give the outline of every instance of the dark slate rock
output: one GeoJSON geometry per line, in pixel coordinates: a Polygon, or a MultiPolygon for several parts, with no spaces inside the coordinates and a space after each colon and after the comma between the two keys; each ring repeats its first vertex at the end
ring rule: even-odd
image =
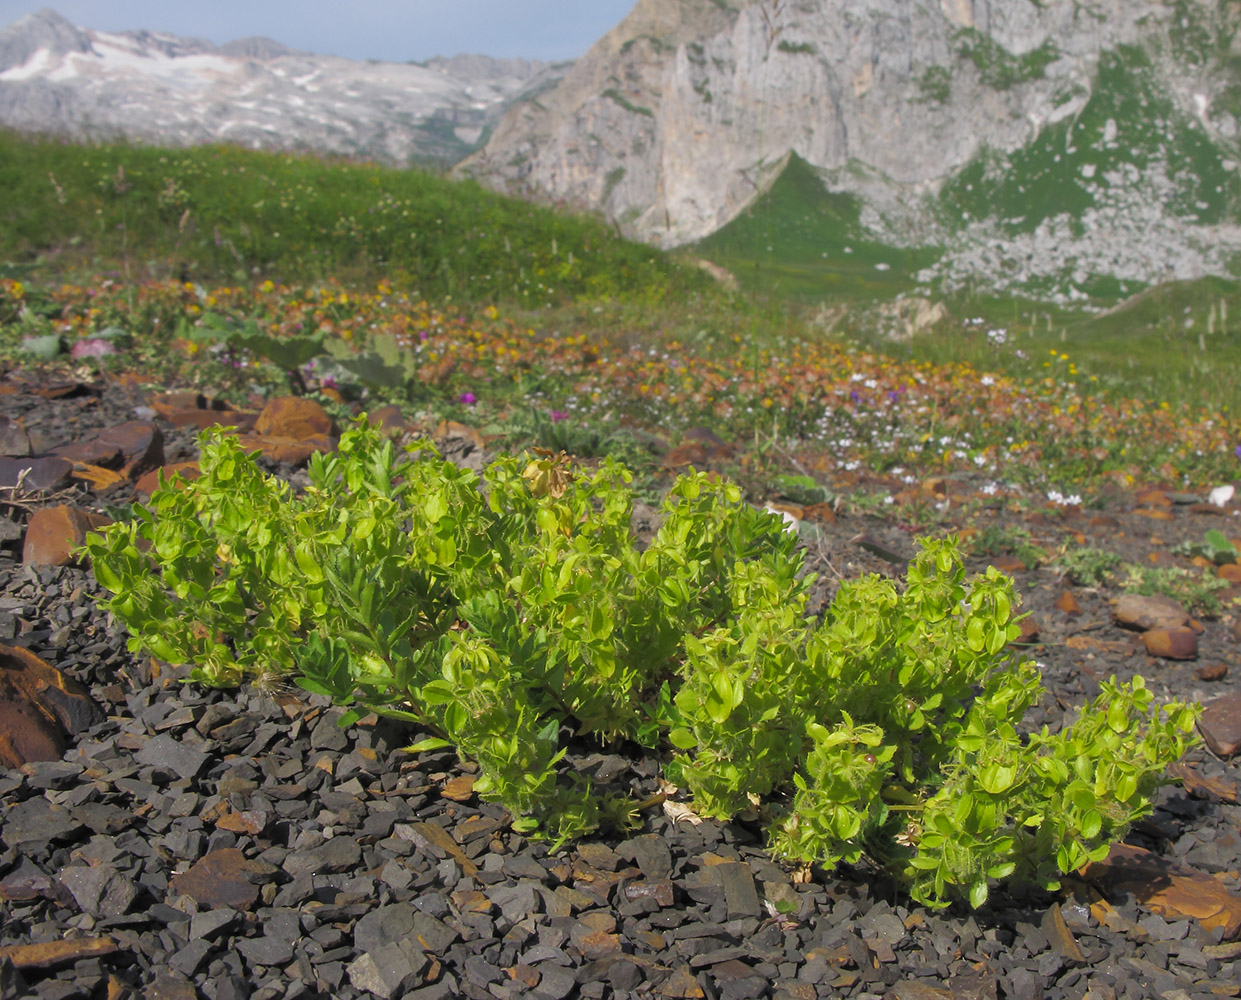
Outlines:
{"type": "Polygon", "coordinates": [[[672,871],[672,856],[667,843],[663,838],[653,833],[628,839],[617,846],[616,853],[622,858],[633,861],[641,870],[644,876],[649,880],[655,881],[667,879],[672,871]]]}
{"type": "Polygon", "coordinates": [[[192,915],[189,924],[189,936],[191,940],[204,939],[212,940],[234,930],[241,924],[243,917],[239,911],[226,907],[204,911],[192,915]]]}
{"type": "Polygon", "coordinates": [[[757,917],[764,913],[751,870],[748,864],[740,861],[716,865],[713,869],[716,873],[723,889],[729,917],[757,917]]]}
{"type": "Polygon", "coordinates": [[[361,918],[354,927],[353,936],[355,946],[362,952],[376,952],[385,946],[409,937],[414,931],[416,911],[406,905],[390,905],[376,908],[361,918]]]}
{"type": "Polygon", "coordinates": [[[409,996],[409,989],[419,981],[420,974],[428,963],[427,957],[416,949],[404,948],[399,944],[391,943],[373,951],[366,952],[348,966],[349,980],[355,988],[367,991],[386,1000],[399,996],[409,996]]]}
{"type": "Polygon", "coordinates": [[[171,771],[182,779],[194,778],[212,756],[212,752],[202,744],[191,743],[188,739],[182,739],[169,734],[162,734],[147,741],[134,757],[142,765],[171,771]]]}
{"type": "Polygon", "coordinates": [[[361,846],[350,837],[333,837],[314,848],[291,853],[284,861],[283,868],[290,875],[296,877],[303,874],[328,874],[349,871],[361,861],[361,846]]]}
{"type": "Polygon", "coordinates": [[[245,958],[249,964],[266,966],[281,965],[290,961],[293,956],[293,948],[291,942],[265,933],[263,936],[255,938],[240,938],[235,941],[235,947],[245,958]]]}
{"type": "Polygon", "coordinates": [[[195,974],[215,947],[213,943],[203,938],[199,938],[177,948],[170,958],[169,963],[172,968],[183,975],[189,977],[195,974]]]}
{"type": "Polygon", "coordinates": [[[60,883],[68,889],[83,912],[98,917],[116,917],[126,912],[137,896],[137,890],[133,883],[114,868],[108,865],[92,866],[73,866],[61,870],[57,876],[60,883]]]}

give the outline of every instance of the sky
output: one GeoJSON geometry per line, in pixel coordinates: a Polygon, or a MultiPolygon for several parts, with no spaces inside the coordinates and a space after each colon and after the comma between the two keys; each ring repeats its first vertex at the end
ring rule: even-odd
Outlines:
{"type": "Polygon", "coordinates": [[[356,59],[407,61],[466,52],[501,57],[521,57],[551,61],[576,58],[627,15],[637,0],[209,0],[192,3],[175,3],[159,0],[0,0],[0,28],[27,14],[49,6],[80,27],[111,31],[144,29],[207,39],[217,44],[252,35],[267,36],[293,48],[356,59]]]}

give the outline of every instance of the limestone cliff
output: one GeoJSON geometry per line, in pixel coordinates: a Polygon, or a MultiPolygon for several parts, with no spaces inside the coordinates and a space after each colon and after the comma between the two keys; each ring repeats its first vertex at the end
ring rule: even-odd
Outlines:
{"type": "MultiPolygon", "coordinates": [[[[629,234],[666,246],[694,241],[722,227],[767,187],[793,152],[820,171],[830,189],[855,193],[866,202],[873,229],[894,243],[946,242],[943,213],[930,207],[943,186],[985,155],[998,165],[1067,122],[1070,127],[1095,95],[1102,61],[1118,53],[1138,53],[1161,101],[1207,140],[1227,148],[1237,136],[1234,112],[1241,104],[1234,74],[1220,71],[1241,47],[1234,39],[1241,4],[1194,0],[640,0],[627,18],[595,45],[554,89],[511,108],[486,146],[457,168],[503,191],[603,212],[629,234]]],[[[1110,140],[1124,144],[1129,123],[1121,120],[1110,140]]]]}

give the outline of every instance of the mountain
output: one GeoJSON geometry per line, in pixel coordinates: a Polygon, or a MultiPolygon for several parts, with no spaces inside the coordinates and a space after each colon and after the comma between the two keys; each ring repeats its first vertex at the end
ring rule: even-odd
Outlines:
{"type": "Polygon", "coordinates": [[[477,146],[513,99],[542,90],[562,76],[568,65],[470,55],[418,64],[354,61],[296,51],[267,38],[245,38],[218,46],[206,41],[146,31],[106,32],[78,28],[50,9],[20,19],[0,32],[0,125],[20,130],[87,138],[125,138],[159,144],[235,143],[257,148],[300,149],[358,156],[395,164],[433,160],[454,163],[477,146]]]}
{"type": "MultiPolygon", "coordinates": [[[[1115,293],[1160,280],[1229,273],[1241,250],[1241,135],[1241,3],[1201,0],[640,0],[626,19],[603,38],[552,89],[511,106],[485,146],[456,169],[503,191],[601,212],[628,234],[667,247],[700,241],[760,207],[762,197],[786,170],[812,171],[827,194],[841,197],[853,239],[924,260],[912,280],[925,285],[1019,290],[1062,300],[1115,293]]],[[[823,256],[842,242],[838,212],[804,216],[823,219],[823,256]]]]}

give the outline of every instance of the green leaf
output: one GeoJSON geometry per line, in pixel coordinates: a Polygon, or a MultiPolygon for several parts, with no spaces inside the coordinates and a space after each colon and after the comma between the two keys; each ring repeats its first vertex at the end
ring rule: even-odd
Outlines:
{"type": "Polygon", "coordinates": [[[451,741],[436,737],[428,737],[414,743],[404,748],[404,752],[415,753],[422,753],[450,747],[454,745],[451,741]]]}

